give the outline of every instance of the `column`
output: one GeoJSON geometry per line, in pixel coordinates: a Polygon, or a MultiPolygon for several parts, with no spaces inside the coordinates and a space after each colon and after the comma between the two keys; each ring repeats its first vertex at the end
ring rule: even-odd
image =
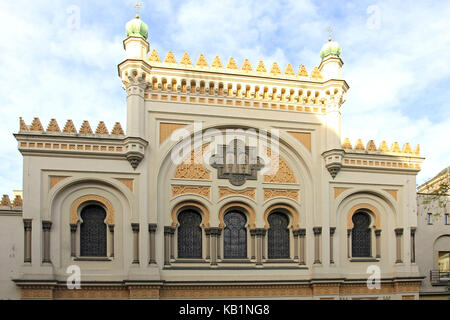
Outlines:
{"type": "Polygon", "coordinates": [[[168,226],[165,226],[164,229],[164,265],[170,265],[170,238],[171,230],[172,228],[168,226]]]}
{"type": "Polygon", "coordinates": [[[150,250],[149,255],[149,264],[156,264],[155,253],[155,234],[157,226],[156,224],[150,224],[148,225],[149,237],[149,242],[150,240],[149,246],[150,250]]]}
{"type": "Polygon", "coordinates": [[[77,224],[70,224],[71,240],[71,257],[76,257],[76,238],[77,224]]]}
{"type": "Polygon", "coordinates": [[[347,229],[347,251],[348,255],[347,253],[348,258],[351,258],[352,256],[352,248],[351,239],[352,229],[347,229]]]}
{"type": "Polygon", "coordinates": [[[174,237],[175,229],[174,227],[170,227],[170,259],[173,260],[175,259],[174,252],[174,247],[175,249],[174,242],[174,237]]]}
{"type": "Polygon", "coordinates": [[[415,233],[416,229],[415,227],[411,227],[411,231],[410,229],[411,235],[411,263],[415,263],[415,233]]]}
{"type": "Polygon", "coordinates": [[[294,260],[296,260],[298,259],[299,245],[299,230],[293,230],[294,244],[294,260]]]}
{"type": "Polygon", "coordinates": [[[211,255],[210,254],[210,228],[206,228],[205,230],[206,244],[206,260],[209,260],[211,255]]]}
{"type": "Polygon", "coordinates": [[[131,223],[131,225],[133,233],[133,241],[134,245],[133,252],[133,259],[132,263],[135,264],[139,264],[139,223],[131,223]]]}
{"type": "Polygon", "coordinates": [[[220,228],[218,228],[219,232],[218,230],[217,241],[217,251],[216,249],[217,255],[217,259],[221,259],[221,247],[222,241],[221,237],[222,229],[220,228]]]}
{"type": "Polygon", "coordinates": [[[321,260],[320,256],[321,252],[320,247],[320,238],[322,230],[322,227],[314,227],[313,229],[315,241],[315,257],[314,264],[321,264],[321,260]]]}
{"type": "Polygon", "coordinates": [[[376,258],[380,258],[381,256],[381,229],[377,229],[376,231],[375,229],[376,245],[376,258]]]}
{"type": "Polygon", "coordinates": [[[334,245],[333,247],[334,239],[334,235],[336,228],[334,227],[330,227],[330,264],[334,264],[334,245]]]}
{"type": "Polygon", "coordinates": [[[50,258],[50,232],[52,224],[52,222],[50,221],[42,221],[43,235],[44,246],[43,251],[43,258],[42,262],[45,263],[51,263],[50,258]]]}
{"type": "Polygon", "coordinates": [[[213,266],[217,266],[217,249],[218,239],[221,233],[221,229],[219,228],[209,228],[210,238],[211,238],[210,251],[211,251],[210,256],[210,265],[213,266]]]}
{"type": "Polygon", "coordinates": [[[258,266],[262,266],[263,252],[263,242],[266,231],[266,229],[262,228],[257,228],[256,230],[255,228],[256,238],[256,265],[258,266]]]}
{"type": "Polygon", "coordinates": [[[305,265],[305,257],[306,253],[305,251],[306,245],[305,241],[306,237],[306,229],[300,229],[298,230],[299,240],[299,265],[305,265]]]}
{"type": "Polygon", "coordinates": [[[110,248],[110,257],[114,257],[114,225],[112,224],[110,225],[108,225],[109,230],[109,234],[110,240],[109,238],[110,248]]]}
{"type": "Polygon", "coordinates": [[[31,263],[31,239],[32,223],[32,219],[23,219],[24,227],[24,263],[31,263]]]}
{"type": "Polygon", "coordinates": [[[396,263],[402,263],[402,252],[401,243],[403,232],[403,228],[397,228],[395,229],[396,241],[396,263]]]}
{"type": "Polygon", "coordinates": [[[265,260],[267,258],[266,255],[266,238],[265,238],[267,230],[265,229],[261,229],[265,231],[261,231],[262,235],[261,233],[262,240],[261,238],[262,252],[261,252],[262,254],[262,260],[265,260]]]}
{"type": "Polygon", "coordinates": [[[251,240],[251,260],[255,260],[256,258],[255,248],[256,236],[256,229],[252,229],[250,230],[251,240]]]}

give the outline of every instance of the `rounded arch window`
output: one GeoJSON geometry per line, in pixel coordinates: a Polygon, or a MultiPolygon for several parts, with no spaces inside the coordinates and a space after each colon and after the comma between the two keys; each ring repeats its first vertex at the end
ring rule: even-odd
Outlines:
{"type": "Polygon", "coordinates": [[[180,212],[178,216],[178,222],[179,222],[177,238],[178,250],[178,258],[202,258],[202,230],[200,226],[202,219],[201,215],[196,211],[191,209],[187,209],[180,212]]]}
{"type": "Polygon", "coordinates": [[[279,212],[273,212],[268,217],[269,226],[268,233],[268,259],[277,259],[288,258],[290,257],[289,240],[289,231],[288,227],[289,223],[289,219],[285,213],[279,212]]]}
{"type": "Polygon", "coordinates": [[[82,222],[80,226],[80,256],[105,257],[107,254],[107,232],[106,225],[104,221],[106,217],[106,212],[104,208],[97,204],[89,204],[82,209],[80,215],[82,222]]]}
{"type": "Polygon", "coordinates": [[[352,236],[352,257],[371,257],[371,232],[370,228],[371,222],[371,217],[367,212],[363,211],[357,211],[352,217],[353,224],[353,228],[351,232],[352,236]]]}
{"type": "Polygon", "coordinates": [[[224,258],[247,258],[247,232],[246,227],[247,219],[245,215],[241,212],[237,210],[228,211],[224,216],[225,227],[223,232],[224,250],[224,258]]]}

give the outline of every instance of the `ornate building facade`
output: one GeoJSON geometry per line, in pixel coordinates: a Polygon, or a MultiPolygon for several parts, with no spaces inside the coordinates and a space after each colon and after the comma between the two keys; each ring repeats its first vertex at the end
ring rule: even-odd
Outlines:
{"type": "Polygon", "coordinates": [[[417,262],[419,265],[419,271],[424,278],[420,287],[420,295],[421,299],[450,299],[450,194],[449,188],[450,184],[450,167],[447,167],[430,180],[418,187],[418,192],[417,196],[418,208],[417,247],[417,262]]]}
{"type": "Polygon", "coordinates": [[[178,63],[170,51],[162,61],[155,49],[150,52],[147,27],[138,17],[127,24],[127,37],[123,43],[127,59],[118,65],[118,73],[127,94],[127,118],[126,133],[117,122],[110,133],[102,121],[94,131],[86,120],[78,131],[70,119],[61,130],[54,118],[45,130],[38,117],[29,126],[20,118],[20,130],[15,135],[24,162],[23,205],[18,197],[14,206],[5,198],[0,209],[0,214],[8,217],[8,229],[2,224],[2,253],[9,252],[9,263],[2,266],[2,296],[17,298],[267,298],[312,299],[417,299],[421,279],[415,259],[415,230],[417,226],[416,179],[423,157],[406,142],[402,149],[396,141],[390,148],[384,140],[378,147],[371,139],[366,145],[359,139],[353,146],[347,138],[341,143],[341,108],[349,87],[341,74],[340,46],[330,38],[320,51],[321,63],[309,73],[302,64],[297,73],[290,64],[282,71],[276,62],[268,69],[261,60],[255,69],[247,59],[240,68],[232,57],[225,65],[217,56],[210,65],[202,54],[194,64],[186,52],[178,63]],[[74,265],[81,269],[80,289],[67,287],[68,271],[74,265]],[[374,269],[379,270],[380,282],[374,289],[366,283],[374,269]]]}

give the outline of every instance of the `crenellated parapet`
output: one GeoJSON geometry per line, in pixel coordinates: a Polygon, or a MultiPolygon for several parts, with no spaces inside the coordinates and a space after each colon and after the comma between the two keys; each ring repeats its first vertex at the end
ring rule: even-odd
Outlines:
{"type": "Polygon", "coordinates": [[[349,139],[347,138],[343,141],[342,147],[347,153],[354,152],[366,152],[372,154],[381,154],[379,153],[390,154],[388,153],[395,154],[411,155],[420,156],[420,146],[421,145],[417,144],[413,152],[409,142],[405,143],[401,149],[397,141],[393,143],[390,148],[386,142],[387,141],[382,141],[378,148],[373,140],[369,140],[365,146],[360,138],[358,139],[353,147],[349,139]]]}
{"type": "Polygon", "coordinates": [[[116,122],[111,132],[109,132],[104,122],[100,121],[97,126],[94,133],[88,120],[84,120],[78,132],[73,122],[70,118],[66,123],[62,131],[60,128],[56,120],[52,118],[49,123],[45,131],[43,127],[39,118],[35,117],[32,122],[31,125],[27,125],[24,120],[20,117],[19,133],[27,133],[34,134],[38,133],[42,134],[57,135],[65,136],[72,135],[76,135],[109,136],[123,136],[124,132],[119,122],[116,122]]]}
{"type": "Polygon", "coordinates": [[[283,73],[281,70],[277,62],[273,62],[271,68],[266,68],[263,61],[259,61],[255,69],[253,68],[249,60],[245,59],[240,68],[233,57],[230,57],[227,64],[222,64],[219,56],[215,56],[210,66],[202,53],[201,53],[194,65],[188,53],[184,53],[179,63],[177,61],[172,51],[169,51],[162,62],[157,51],[154,48],[148,58],[148,62],[153,66],[160,66],[164,65],[174,67],[183,68],[187,70],[193,70],[197,69],[202,70],[210,70],[216,72],[223,72],[233,74],[253,75],[261,77],[283,78],[309,80],[322,80],[323,77],[317,66],[315,67],[309,76],[308,73],[304,65],[300,65],[298,72],[295,72],[291,64],[287,64],[283,73]]]}
{"type": "Polygon", "coordinates": [[[373,140],[369,140],[365,145],[361,139],[357,140],[353,146],[347,137],[342,144],[342,149],[336,149],[327,151],[322,154],[325,161],[325,165],[333,178],[333,180],[342,168],[350,168],[353,170],[363,170],[367,169],[404,171],[408,171],[416,173],[419,171],[424,158],[420,156],[420,147],[418,144],[413,151],[409,143],[405,143],[401,149],[398,142],[394,142],[390,149],[386,141],[382,141],[378,147],[373,140]]]}
{"type": "Polygon", "coordinates": [[[110,132],[105,124],[102,120],[95,126],[91,126],[88,120],[84,120],[78,131],[72,120],[68,120],[62,130],[55,119],[51,119],[45,131],[39,118],[34,118],[31,124],[27,125],[24,120],[20,118],[19,132],[15,134],[18,144],[19,151],[23,154],[47,154],[50,156],[65,156],[82,155],[82,154],[99,157],[116,158],[127,159],[127,153],[135,151],[128,143],[120,123],[116,122],[110,132]]]}
{"type": "Polygon", "coordinates": [[[321,73],[316,66],[309,75],[304,65],[300,66],[296,73],[291,64],[287,64],[283,73],[275,61],[271,68],[267,68],[261,60],[255,70],[247,58],[240,68],[232,57],[225,66],[217,55],[210,66],[202,54],[194,65],[186,52],[178,64],[173,54],[170,50],[162,62],[154,49],[147,61],[141,61],[142,69],[138,69],[138,62],[126,60],[119,67],[119,72],[126,89],[136,80],[130,80],[130,75],[148,84],[145,88],[145,99],[169,102],[247,107],[277,110],[324,113],[331,109],[336,109],[345,101],[344,96],[348,88],[346,81],[339,79],[327,80],[322,77],[321,73]],[[134,68],[129,68],[132,63],[134,68]]]}
{"type": "Polygon", "coordinates": [[[13,213],[20,213],[22,210],[23,202],[22,195],[22,191],[14,191],[14,194],[11,199],[8,194],[4,194],[1,198],[0,205],[0,213],[6,213],[4,214],[13,213]]]}

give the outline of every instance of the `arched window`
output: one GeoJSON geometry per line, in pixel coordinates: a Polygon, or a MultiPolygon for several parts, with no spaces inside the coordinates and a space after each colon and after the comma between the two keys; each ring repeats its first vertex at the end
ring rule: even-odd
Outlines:
{"type": "Polygon", "coordinates": [[[105,257],[107,254],[107,250],[106,225],[104,221],[106,217],[106,212],[100,205],[88,205],[81,210],[80,216],[83,222],[81,223],[80,230],[80,256],[105,257]]]}
{"type": "Polygon", "coordinates": [[[289,239],[289,231],[288,227],[289,221],[288,217],[284,213],[276,212],[270,214],[268,218],[269,225],[268,236],[268,258],[271,259],[290,258],[289,239]]]}
{"type": "Polygon", "coordinates": [[[352,219],[354,226],[352,230],[352,257],[371,257],[371,232],[369,227],[371,223],[371,219],[369,215],[365,212],[359,211],[353,215],[352,219]]]}
{"type": "Polygon", "coordinates": [[[245,227],[247,220],[244,214],[238,211],[231,211],[226,213],[224,217],[224,221],[226,225],[223,236],[224,238],[224,258],[247,258],[247,231],[245,227]]]}
{"type": "Polygon", "coordinates": [[[200,226],[202,219],[200,214],[193,210],[188,209],[181,212],[178,216],[179,225],[178,230],[178,258],[202,258],[202,230],[200,226]]]}

